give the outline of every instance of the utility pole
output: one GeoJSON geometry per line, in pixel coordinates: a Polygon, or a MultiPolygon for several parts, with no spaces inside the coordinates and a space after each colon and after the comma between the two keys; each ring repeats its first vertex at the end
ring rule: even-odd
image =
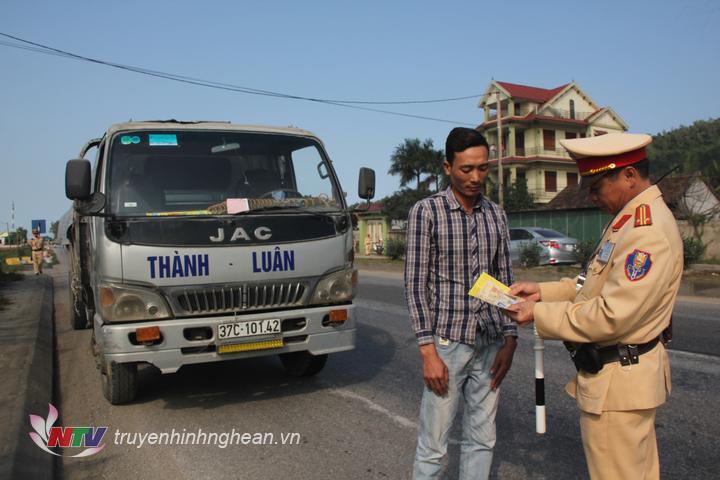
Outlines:
{"type": "Polygon", "coordinates": [[[500,92],[499,89],[496,93],[497,130],[498,140],[497,139],[498,165],[498,196],[500,208],[503,208],[504,200],[504,186],[502,158],[503,149],[502,134],[502,110],[500,98],[500,92]]]}

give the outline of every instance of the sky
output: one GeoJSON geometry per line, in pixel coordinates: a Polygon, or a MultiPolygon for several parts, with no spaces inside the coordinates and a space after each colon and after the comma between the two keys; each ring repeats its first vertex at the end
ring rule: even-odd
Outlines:
{"type": "Polygon", "coordinates": [[[479,124],[483,117],[477,101],[493,79],[551,89],[574,80],[598,105],[612,107],[634,132],[655,133],[720,116],[720,3],[715,0],[586,2],[517,0],[512,2],[462,1],[261,1],[169,0],[106,2],[75,0],[0,1],[0,32],[96,59],[212,81],[315,98],[366,101],[424,100],[476,96],[462,101],[414,105],[383,105],[376,108],[445,120],[441,122],[358,110],[318,103],[210,89],[6,46],[10,41],[0,36],[0,232],[11,222],[11,203],[15,202],[15,225],[30,228],[31,219],[58,220],[72,205],[64,196],[64,167],[88,139],[98,137],[113,123],[143,119],[224,120],[242,124],[293,125],[312,131],[323,140],[351,204],[357,201],[358,168],[364,166],[376,169],[378,200],[399,189],[399,178],[387,174],[393,150],[407,138],[431,139],[440,150],[453,126],[479,124]]]}

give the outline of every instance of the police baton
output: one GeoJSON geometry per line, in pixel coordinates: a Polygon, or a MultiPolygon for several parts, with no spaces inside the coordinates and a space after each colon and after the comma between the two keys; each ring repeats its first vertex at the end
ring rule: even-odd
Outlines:
{"type": "Polygon", "coordinates": [[[544,374],[544,340],[540,338],[534,325],[533,324],[534,336],[534,343],[535,373],[536,419],[536,432],[543,435],[546,431],[545,393],[544,374]]]}

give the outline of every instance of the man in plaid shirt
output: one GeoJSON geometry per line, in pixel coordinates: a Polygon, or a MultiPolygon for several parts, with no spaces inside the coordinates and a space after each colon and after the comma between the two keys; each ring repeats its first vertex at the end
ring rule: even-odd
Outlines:
{"type": "Polygon", "coordinates": [[[425,386],[421,405],[419,434],[413,474],[415,479],[437,478],[442,474],[449,433],[460,399],[464,400],[460,470],[460,478],[488,478],[495,441],[495,419],[500,384],[510,368],[517,342],[517,325],[497,308],[467,295],[475,280],[484,270],[507,285],[513,282],[509,250],[507,220],[504,211],[481,194],[489,170],[487,141],[479,132],[468,128],[454,128],[446,140],[446,157],[443,167],[450,180],[450,187],[416,203],[409,212],[405,269],[405,291],[412,327],[420,346],[425,386]]]}

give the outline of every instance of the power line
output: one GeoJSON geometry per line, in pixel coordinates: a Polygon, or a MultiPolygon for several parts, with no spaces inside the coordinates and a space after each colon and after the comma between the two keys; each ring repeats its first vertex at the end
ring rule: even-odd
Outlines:
{"type": "Polygon", "coordinates": [[[380,105],[421,104],[447,102],[475,98],[482,95],[475,95],[443,99],[400,101],[383,102],[379,101],[361,101],[339,100],[308,97],[241,86],[196,78],[107,61],[81,55],[24,39],[1,32],[0,35],[20,43],[20,44],[3,41],[0,41],[0,46],[11,47],[33,52],[93,63],[105,66],[182,83],[229,91],[254,95],[277,97],[286,99],[308,101],[336,106],[392,115],[439,122],[472,126],[473,124],[427,116],[405,113],[370,107],[362,105],[380,105]]]}
{"type": "Polygon", "coordinates": [[[418,104],[439,103],[457,101],[481,97],[483,93],[450,98],[418,100],[388,101],[369,101],[328,99],[298,96],[294,95],[228,84],[179,75],[166,73],[147,69],[110,62],[83,56],[27,40],[14,36],[0,32],[1,35],[14,40],[41,48],[32,48],[6,42],[0,42],[1,45],[25,49],[41,53],[45,53],[51,51],[60,56],[72,57],[77,59],[130,70],[138,72],[148,73],[148,72],[167,75],[176,78],[197,81],[236,88],[249,91],[297,99],[305,99],[317,101],[323,101],[350,104],[400,105],[401,104],[418,104]]]}

